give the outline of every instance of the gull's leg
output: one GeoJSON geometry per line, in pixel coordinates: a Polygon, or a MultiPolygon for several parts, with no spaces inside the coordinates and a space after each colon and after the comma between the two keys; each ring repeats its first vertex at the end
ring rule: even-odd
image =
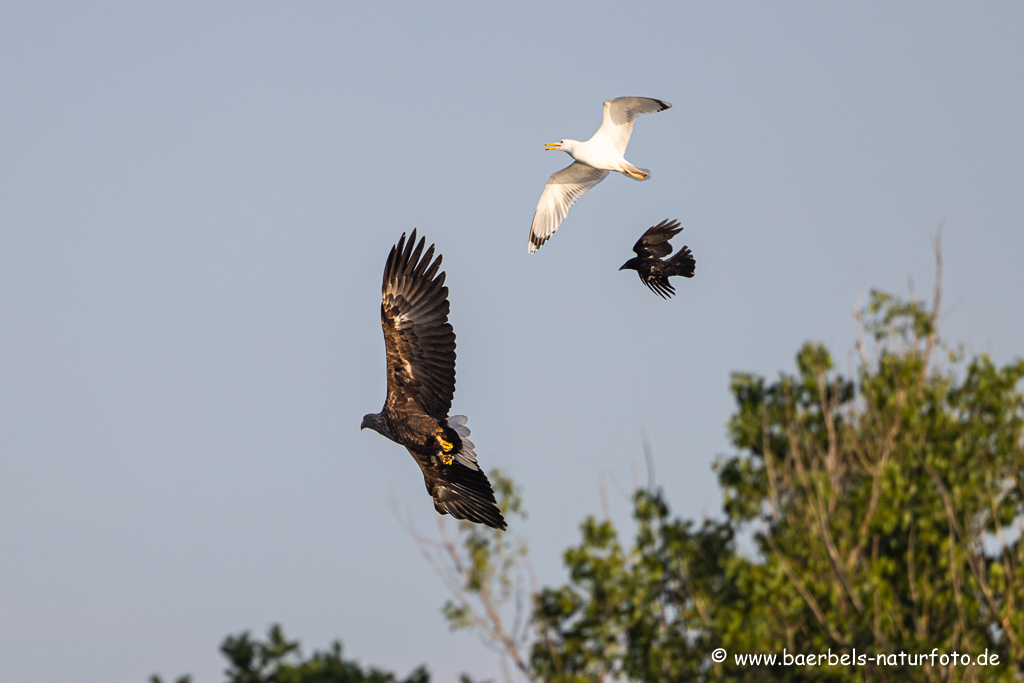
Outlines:
{"type": "Polygon", "coordinates": [[[649,170],[637,167],[627,162],[622,164],[621,168],[621,172],[637,180],[642,181],[649,179],[651,175],[649,170]]]}

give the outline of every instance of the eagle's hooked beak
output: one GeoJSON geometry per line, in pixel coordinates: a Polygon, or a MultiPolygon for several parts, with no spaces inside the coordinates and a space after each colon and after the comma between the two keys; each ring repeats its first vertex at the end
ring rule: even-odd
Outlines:
{"type": "Polygon", "coordinates": [[[558,143],[545,143],[545,151],[552,151],[559,150],[562,144],[558,143]]]}

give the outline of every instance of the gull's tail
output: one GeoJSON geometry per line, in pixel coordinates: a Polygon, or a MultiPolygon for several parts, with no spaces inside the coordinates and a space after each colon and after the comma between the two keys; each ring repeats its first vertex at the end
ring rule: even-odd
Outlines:
{"type": "Polygon", "coordinates": [[[637,167],[627,162],[627,163],[622,164],[621,172],[639,181],[643,181],[647,180],[652,176],[648,169],[637,167]]]}

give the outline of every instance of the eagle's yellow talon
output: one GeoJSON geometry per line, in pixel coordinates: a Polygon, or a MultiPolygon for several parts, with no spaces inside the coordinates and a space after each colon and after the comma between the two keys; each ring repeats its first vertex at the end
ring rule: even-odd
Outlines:
{"type": "Polygon", "coordinates": [[[439,455],[442,462],[446,465],[451,465],[453,462],[453,456],[450,452],[454,450],[454,444],[447,441],[438,435],[436,438],[443,451],[439,455]]]}

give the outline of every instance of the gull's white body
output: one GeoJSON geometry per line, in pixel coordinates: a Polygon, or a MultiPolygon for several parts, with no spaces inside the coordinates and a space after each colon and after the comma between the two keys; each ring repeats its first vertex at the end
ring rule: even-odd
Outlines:
{"type": "Polygon", "coordinates": [[[650,171],[631,165],[624,156],[636,117],[641,114],[657,112],[670,108],[671,104],[657,99],[640,97],[621,97],[605,101],[602,125],[588,141],[563,140],[558,143],[548,143],[547,149],[564,151],[574,159],[574,163],[551,176],[538,203],[530,233],[529,252],[533,253],[553,234],[567,215],[569,208],[586,192],[614,170],[637,180],[648,180],[650,171]]]}

